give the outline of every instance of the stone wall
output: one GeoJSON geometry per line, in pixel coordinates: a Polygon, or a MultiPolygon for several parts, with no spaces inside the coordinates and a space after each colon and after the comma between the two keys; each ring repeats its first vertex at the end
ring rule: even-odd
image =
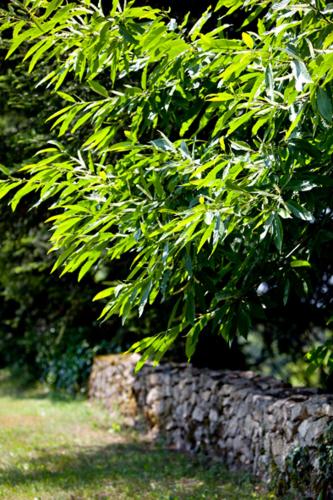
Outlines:
{"type": "Polygon", "coordinates": [[[187,364],[163,364],[157,367],[147,364],[138,374],[134,375],[134,368],[138,359],[137,355],[98,356],[94,363],[90,381],[90,397],[102,400],[109,409],[114,405],[120,408],[123,414],[132,417],[143,414],[153,431],[163,434],[170,445],[177,449],[197,451],[220,457],[232,468],[241,467],[248,469],[255,475],[268,479],[274,470],[285,473],[287,456],[298,447],[305,447],[310,453],[314,470],[320,466],[316,452],[326,431],[333,421],[333,395],[324,395],[313,389],[294,389],[272,378],[260,376],[252,372],[222,371],[195,368],[187,364]]]}

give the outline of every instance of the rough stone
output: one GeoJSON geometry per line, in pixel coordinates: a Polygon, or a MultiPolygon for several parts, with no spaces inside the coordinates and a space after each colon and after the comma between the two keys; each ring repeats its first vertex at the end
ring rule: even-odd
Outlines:
{"type": "Polygon", "coordinates": [[[192,418],[197,421],[200,422],[202,422],[204,419],[204,412],[202,410],[199,406],[196,406],[192,414],[192,418]]]}
{"type": "Polygon", "coordinates": [[[293,405],[291,409],[291,419],[292,421],[299,420],[304,420],[308,415],[308,411],[306,407],[300,403],[293,405]]]}
{"type": "Polygon", "coordinates": [[[333,397],[311,389],[294,389],[270,377],[262,377],[252,372],[200,370],[187,364],[168,363],[155,367],[148,363],[137,375],[134,371],[139,355],[114,355],[96,357],[90,378],[89,391],[90,399],[100,399],[111,412],[118,408],[131,422],[145,415],[153,436],[163,433],[169,446],[179,449],[203,452],[208,455],[222,457],[230,468],[244,467],[256,475],[268,480],[272,469],[277,466],[284,474],[287,454],[298,446],[307,446],[314,450],[320,445],[320,439],[329,425],[333,422],[333,397]]]}
{"type": "Polygon", "coordinates": [[[162,395],[160,389],[157,387],[153,387],[148,393],[146,401],[149,406],[151,404],[158,400],[162,399],[162,395]]]}
{"type": "Polygon", "coordinates": [[[209,420],[213,422],[219,421],[218,420],[219,416],[217,411],[215,409],[211,409],[209,413],[209,420]]]}

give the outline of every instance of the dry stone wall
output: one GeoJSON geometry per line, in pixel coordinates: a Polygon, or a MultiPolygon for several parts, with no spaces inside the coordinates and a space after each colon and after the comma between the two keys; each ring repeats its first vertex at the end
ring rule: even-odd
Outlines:
{"type": "Polygon", "coordinates": [[[268,479],[274,470],[285,472],[287,456],[298,447],[305,447],[313,455],[313,469],[320,467],[315,451],[319,447],[325,433],[333,421],[333,395],[319,394],[315,389],[294,389],[272,378],[260,376],[252,372],[222,371],[195,368],[187,364],[163,364],[157,367],[147,364],[138,374],[134,374],[134,368],[138,359],[137,355],[114,355],[96,357],[90,380],[90,397],[102,400],[109,409],[116,405],[124,415],[134,418],[138,415],[143,415],[154,432],[163,434],[170,445],[177,449],[197,451],[220,457],[232,468],[244,467],[256,475],[268,479]]]}

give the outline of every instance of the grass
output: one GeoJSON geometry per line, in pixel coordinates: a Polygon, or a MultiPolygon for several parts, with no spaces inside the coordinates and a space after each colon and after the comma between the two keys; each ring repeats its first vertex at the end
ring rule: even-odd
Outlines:
{"type": "Polygon", "coordinates": [[[124,427],[119,419],[111,418],[103,409],[84,400],[75,400],[52,395],[43,387],[25,388],[14,382],[6,372],[0,372],[0,498],[5,500],[52,499],[68,499],[72,500],[91,499],[138,499],[180,500],[187,499],[256,499],[273,498],[259,493],[259,486],[254,484],[247,475],[227,472],[220,464],[209,463],[204,459],[169,450],[151,442],[147,437],[124,427]]]}

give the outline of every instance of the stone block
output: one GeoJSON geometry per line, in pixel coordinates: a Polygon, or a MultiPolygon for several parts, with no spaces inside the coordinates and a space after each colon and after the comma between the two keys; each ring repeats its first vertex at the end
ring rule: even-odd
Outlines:
{"type": "Polygon", "coordinates": [[[163,396],[159,387],[153,387],[148,393],[146,401],[148,405],[150,405],[156,401],[159,400],[163,399],[163,396]]]}
{"type": "Polygon", "coordinates": [[[201,422],[204,420],[204,416],[205,416],[204,412],[200,406],[196,406],[192,414],[192,419],[196,421],[201,422]]]}

